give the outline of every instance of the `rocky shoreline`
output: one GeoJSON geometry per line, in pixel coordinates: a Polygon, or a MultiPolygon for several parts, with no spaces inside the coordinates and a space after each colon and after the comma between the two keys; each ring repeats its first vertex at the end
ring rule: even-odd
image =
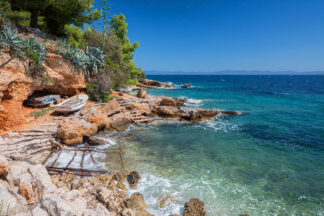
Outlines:
{"type": "MultiPolygon", "coordinates": [[[[91,145],[102,145],[102,141],[95,135],[102,130],[111,131],[124,131],[132,124],[138,125],[151,123],[157,120],[166,119],[174,119],[178,121],[192,123],[208,120],[218,115],[237,115],[242,112],[234,112],[215,110],[193,109],[185,109],[186,99],[147,95],[143,86],[152,88],[161,86],[170,87],[169,84],[153,81],[144,81],[134,89],[139,89],[136,97],[120,92],[114,92],[110,95],[113,99],[104,105],[91,104],[75,114],[68,116],[56,116],[50,121],[46,121],[29,131],[11,132],[0,138],[0,145],[4,149],[0,158],[0,172],[1,178],[0,185],[1,189],[0,200],[3,204],[0,210],[8,215],[117,215],[152,215],[147,210],[143,195],[135,192],[129,196],[126,192],[128,187],[135,189],[141,175],[136,171],[115,171],[107,173],[86,172],[82,169],[56,169],[46,166],[46,162],[53,152],[62,150],[65,145],[70,146],[85,143],[88,149],[73,149],[77,151],[90,151],[91,145]],[[19,146],[23,151],[13,154],[16,150],[12,146],[19,146]],[[80,174],[89,177],[79,178],[80,174]]],[[[204,203],[197,199],[193,199],[184,204],[184,216],[205,215],[204,203]]],[[[162,207],[173,198],[166,197],[159,202],[162,207]]],[[[55,160],[52,165],[56,165],[55,160]]]]}

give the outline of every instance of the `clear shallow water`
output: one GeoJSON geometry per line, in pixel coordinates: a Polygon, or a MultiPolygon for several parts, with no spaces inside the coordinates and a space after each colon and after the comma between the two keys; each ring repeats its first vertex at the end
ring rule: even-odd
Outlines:
{"type": "Polygon", "coordinates": [[[223,117],[199,124],[181,124],[169,123],[128,131],[121,142],[124,147],[125,154],[126,168],[139,170],[143,174],[139,189],[148,203],[151,212],[157,215],[166,215],[180,212],[184,202],[194,197],[204,200],[208,216],[225,215],[236,215],[246,213],[253,215],[324,215],[324,76],[149,76],[148,78],[177,84],[188,83],[192,84],[194,88],[186,89],[151,89],[148,93],[156,95],[163,95],[195,99],[189,106],[211,109],[216,108],[224,110],[244,110],[250,113],[235,117],[223,117]],[[170,193],[176,201],[163,209],[158,209],[157,197],[170,193]]]}

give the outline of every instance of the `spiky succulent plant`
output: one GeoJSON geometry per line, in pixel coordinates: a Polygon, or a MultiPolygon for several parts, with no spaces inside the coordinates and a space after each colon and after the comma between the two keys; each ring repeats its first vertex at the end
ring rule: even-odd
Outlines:
{"type": "Polygon", "coordinates": [[[63,49],[57,49],[57,54],[61,55],[70,61],[77,69],[81,69],[85,71],[87,76],[90,77],[95,73],[97,73],[99,68],[103,66],[105,63],[105,56],[102,50],[98,48],[94,47],[87,47],[85,52],[82,50],[76,47],[70,45],[70,44],[63,40],[61,42],[63,49]]]}
{"type": "Polygon", "coordinates": [[[97,73],[99,68],[103,66],[105,63],[105,58],[106,56],[102,50],[98,48],[94,47],[87,47],[86,50],[86,54],[88,57],[87,71],[89,77],[93,73],[97,73]]]}
{"type": "Polygon", "coordinates": [[[31,52],[36,53],[38,57],[38,61],[41,62],[42,62],[46,59],[45,56],[47,52],[45,46],[38,42],[38,40],[34,37],[30,37],[32,38],[27,38],[27,39],[23,41],[22,46],[23,44],[23,50],[28,53],[31,52]]]}
{"type": "Polygon", "coordinates": [[[0,31],[0,47],[5,47],[3,48],[8,49],[9,47],[14,50],[19,50],[20,46],[22,42],[22,40],[17,34],[16,35],[17,31],[15,28],[13,31],[9,25],[5,25],[2,31],[0,31]]]}

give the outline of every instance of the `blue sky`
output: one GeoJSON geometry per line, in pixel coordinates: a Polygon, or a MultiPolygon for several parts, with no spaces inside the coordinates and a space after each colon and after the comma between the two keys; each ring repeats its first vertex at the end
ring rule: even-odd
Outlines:
{"type": "MultiPolygon", "coordinates": [[[[128,35],[131,41],[140,41],[140,46],[135,53],[135,62],[137,66],[142,66],[145,71],[185,71],[190,72],[194,71],[209,72],[224,70],[243,70],[300,71],[324,71],[324,0],[110,0],[112,14],[125,13],[129,31],[128,35]]],[[[102,1],[96,0],[96,7],[102,1]]]]}

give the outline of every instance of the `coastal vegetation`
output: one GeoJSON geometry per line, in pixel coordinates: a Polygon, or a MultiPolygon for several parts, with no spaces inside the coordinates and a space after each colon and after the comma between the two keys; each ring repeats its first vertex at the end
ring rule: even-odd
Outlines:
{"type": "Polygon", "coordinates": [[[107,101],[109,93],[114,89],[138,84],[138,80],[145,78],[145,75],[141,68],[136,66],[134,60],[134,52],[139,46],[139,42],[132,43],[127,36],[128,31],[127,28],[126,18],[123,14],[117,15],[110,15],[110,3],[106,0],[101,3],[100,8],[94,9],[95,0],[86,0],[82,1],[74,0],[63,0],[55,1],[47,0],[41,1],[33,0],[29,1],[17,0],[0,0],[0,23],[1,27],[0,38],[0,49],[10,53],[11,58],[0,66],[0,68],[4,66],[14,59],[18,59],[22,61],[27,61],[28,73],[32,78],[44,81],[48,81],[46,77],[46,69],[43,65],[48,49],[47,45],[50,41],[54,46],[57,54],[69,60],[79,74],[83,72],[87,83],[87,89],[92,100],[99,101],[107,101]],[[26,38],[20,36],[19,31],[27,30],[25,29],[34,31],[34,36],[30,36],[26,38]]]}

